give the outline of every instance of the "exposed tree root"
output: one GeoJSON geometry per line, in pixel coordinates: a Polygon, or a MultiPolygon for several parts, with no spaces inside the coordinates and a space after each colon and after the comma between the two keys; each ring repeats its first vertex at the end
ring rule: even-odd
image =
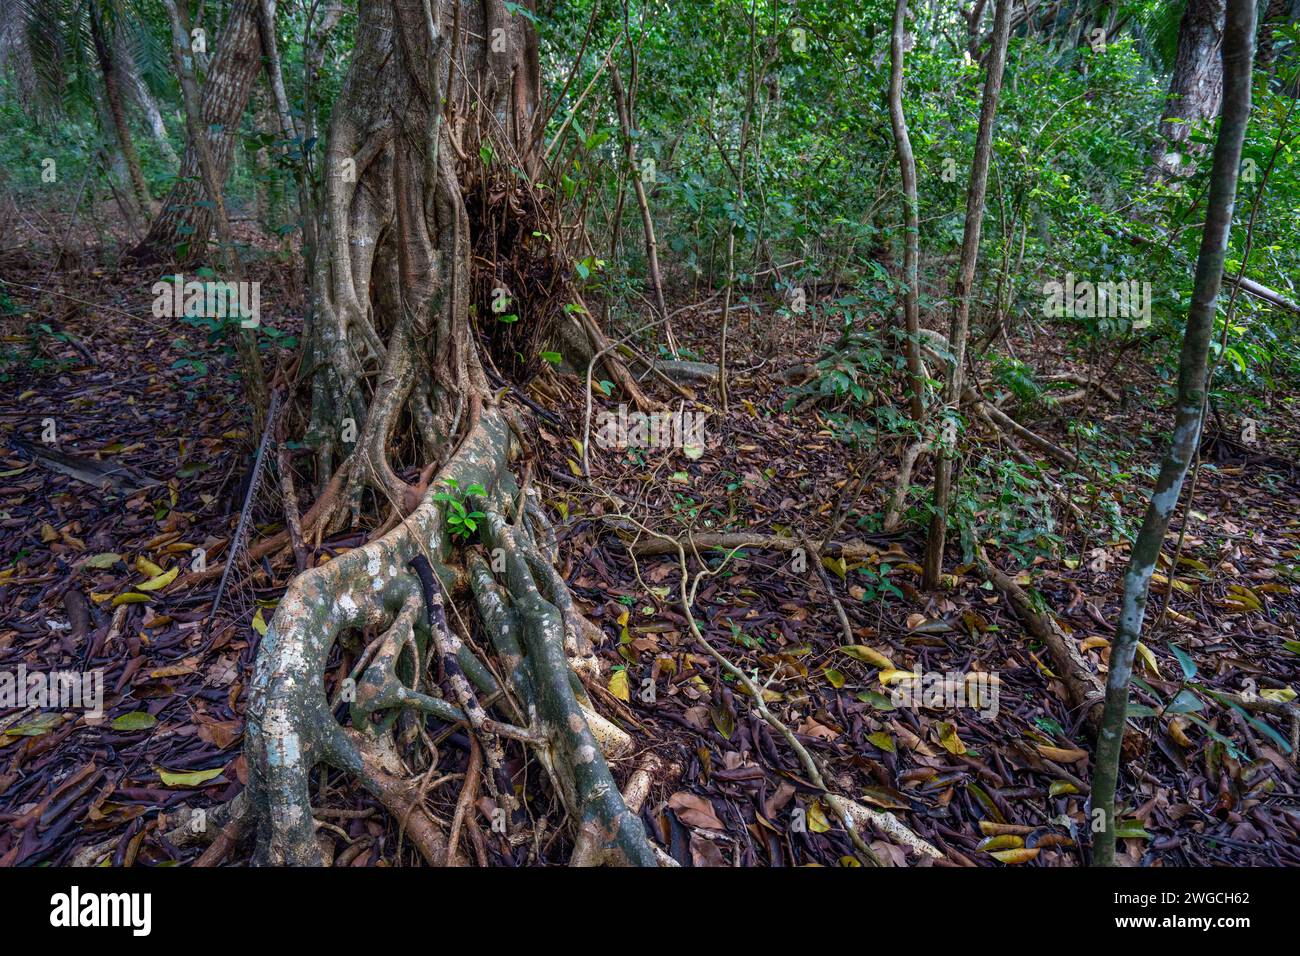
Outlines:
{"type": "Polygon", "coordinates": [[[1094,379],[1089,375],[1076,372],[1067,372],[1044,376],[1042,380],[1050,382],[1068,382],[1080,386],[1080,391],[1071,393],[1070,396],[1059,396],[1056,400],[1059,404],[1074,395],[1082,397],[1090,392],[1100,393],[1109,400],[1118,402],[1121,398],[1120,393],[1115,388],[1104,382],[1094,379]]]}
{"type": "Polygon", "coordinates": [[[967,388],[964,397],[968,402],[998,428],[1031,444],[1059,464],[1072,470],[1084,473],[1090,471],[1073,454],[1020,424],[994,405],[981,399],[974,391],[967,388]]]}
{"type": "Polygon", "coordinates": [[[485,747],[488,784],[507,811],[515,799],[498,750],[502,738],[526,742],[547,770],[576,829],[573,859],[581,863],[657,864],[639,819],[626,808],[608,767],[601,741],[614,750],[622,732],[596,717],[569,657],[580,667],[589,639],[565,586],[536,541],[551,541],[539,507],[507,521],[517,491],[508,467],[513,434],[500,410],[489,406],[439,475],[465,489],[480,484],[486,493],[472,503],[488,514],[482,536],[494,560],[472,553],[464,570],[454,568],[441,505],[428,496],[389,533],[298,577],[289,587],[261,644],[250,695],[246,749],[250,773],[249,798],[257,819],[258,863],[318,865],[324,862],[310,803],[309,782],[312,769],[321,762],[355,776],[403,824],[407,835],[431,864],[448,861],[448,836],[423,806],[423,794],[399,752],[393,728],[404,713],[462,722],[485,747]],[[331,648],[341,635],[364,627],[380,631],[379,642],[357,684],[350,727],[341,725],[325,696],[324,673],[331,648]],[[504,688],[447,625],[442,596],[453,593],[459,580],[468,584],[505,676],[504,688]],[[460,706],[441,698],[423,670],[437,649],[460,706]],[[515,725],[491,720],[477,702],[479,693],[498,702],[515,725]],[[409,568],[422,557],[432,573],[424,588],[409,568]]]}
{"type": "Polygon", "coordinates": [[[681,360],[656,360],[649,362],[638,359],[637,364],[652,371],[660,372],[671,381],[680,383],[691,384],[711,385],[717,382],[719,374],[718,364],[711,363],[681,360]]]}

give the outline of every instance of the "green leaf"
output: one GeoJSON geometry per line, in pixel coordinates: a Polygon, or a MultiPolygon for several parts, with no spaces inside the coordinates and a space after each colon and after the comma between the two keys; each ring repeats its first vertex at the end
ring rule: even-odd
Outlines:
{"type": "Polygon", "coordinates": [[[892,737],[887,733],[883,731],[878,731],[868,735],[866,739],[874,746],[883,751],[891,753],[896,752],[896,746],[892,737]]]}
{"type": "Polygon", "coordinates": [[[1169,648],[1178,660],[1181,669],[1186,680],[1190,680],[1194,678],[1197,672],[1197,665],[1187,653],[1181,648],[1176,645],[1170,644],[1169,648]]]}
{"type": "Polygon", "coordinates": [[[896,709],[895,705],[889,697],[876,691],[864,690],[855,695],[859,701],[869,704],[877,709],[886,711],[896,709]]]}
{"type": "Polygon", "coordinates": [[[513,15],[516,14],[523,16],[534,23],[535,25],[539,23],[538,18],[534,12],[525,7],[520,4],[507,0],[503,5],[507,11],[513,15]]]}
{"type": "Polygon", "coordinates": [[[1140,820],[1133,819],[1119,821],[1116,826],[1116,838],[1152,839],[1152,835],[1144,829],[1140,820]]]}
{"type": "Polygon", "coordinates": [[[1058,737],[1065,737],[1065,732],[1061,725],[1056,720],[1046,717],[1039,717],[1034,720],[1035,725],[1044,731],[1058,737]]]}
{"type": "Polygon", "coordinates": [[[1204,709],[1204,703],[1192,690],[1184,689],[1177,696],[1165,709],[1167,713],[1184,714],[1193,713],[1204,709]]]}
{"type": "Polygon", "coordinates": [[[4,735],[33,737],[44,735],[59,725],[62,720],[62,715],[57,713],[42,713],[35,716],[30,720],[19,725],[8,728],[4,731],[4,735]]]}
{"type": "Polygon", "coordinates": [[[224,767],[184,772],[173,772],[157,766],[158,774],[164,786],[195,787],[215,778],[223,772],[224,767]]]}
{"type": "Polygon", "coordinates": [[[138,711],[125,714],[116,718],[111,722],[111,726],[114,730],[127,731],[145,730],[153,727],[158,722],[154,716],[144,711],[138,711]]]}

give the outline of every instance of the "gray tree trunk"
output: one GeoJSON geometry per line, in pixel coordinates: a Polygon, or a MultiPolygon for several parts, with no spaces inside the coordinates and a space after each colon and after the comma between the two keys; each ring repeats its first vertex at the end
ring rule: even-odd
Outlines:
{"type": "MultiPolygon", "coordinates": [[[[258,27],[258,0],[233,0],[203,84],[200,127],[206,131],[214,176],[223,189],[234,156],[234,144],[240,120],[261,67],[262,51],[258,27]]],[[[199,152],[191,137],[187,143],[178,178],[144,240],[131,253],[140,262],[168,261],[191,262],[202,256],[214,225],[213,206],[203,201],[202,173],[199,152]]]]}
{"type": "Polygon", "coordinates": [[[1161,466],[1141,528],[1130,554],[1117,630],[1111,646],[1105,705],[1100,729],[1092,788],[1093,811],[1101,811],[1100,829],[1094,828],[1093,865],[1113,865],[1116,839],[1115,796],[1128,703],[1128,687],[1143,621],[1150,583],[1187,472],[1198,447],[1203,420],[1208,355],[1233,216],[1241,152],[1250,113],[1255,16],[1254,0],[1229,0],[1224,36],[1222,74],[1224,78],[1223,118],[1214,151],[1205,221],[1180,359],[1173,438],[1161,466]]]}
{"type": "Polygon", "coordinates": [[[1187,145],[1189,134],[1196,124],[1212,120],[1218,115],[1223,93],[1223,64],[1220,52],[1224,32],[1225,0],[1188,0],[1179,28],[1178,48],[1165,109],[1159,127],[1160,141],[1154,150],[1150,177],[1163,178],[1185,174],[1190,150],[1187,145]]]}

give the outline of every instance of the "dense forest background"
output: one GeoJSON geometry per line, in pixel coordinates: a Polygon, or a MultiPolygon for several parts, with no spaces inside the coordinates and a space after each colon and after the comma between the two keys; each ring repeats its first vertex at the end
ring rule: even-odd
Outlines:
{"type": "Polygon", "coordinates": [[[1300,2],[1215,0],[931,2],[341,2],[337,0],[0,0],[0,665],[103,670],[103,717],[0,704],[0,862],[653,863],[687,865],[1043,865],[1300,863],[1296,614],[1300,239],[1300,2]],[[282,776],[272,718],[288,635],[328,630],[330,644],[307,652],[320,703],[287,705],[312,763],[282,776]],[[259,316],[159,305],[173,277],[253,284],[259,316]],[[671,418],[678,438],[635,436],[645,415],[671,418]],[[539,591],[556,615],[552,644],[530,608],[539,591]],[[587,780],[590,741],[600,744],[599,779],[587,780]],[[492,633],[518,628],[513,651],[492,633]]]}

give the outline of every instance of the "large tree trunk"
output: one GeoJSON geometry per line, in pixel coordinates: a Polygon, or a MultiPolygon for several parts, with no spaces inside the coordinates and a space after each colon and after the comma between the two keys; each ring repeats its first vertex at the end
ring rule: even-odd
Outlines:
{"type": "Polygon", "coordinates": [[[1153,179],[1181,175],[1186,172],[1186,143],[1194,124],[1211,120],[1218,114],[1223,92],[1223,68],[1220,49],[1223,39],[1226,0],[1188,0],[1179,28],[1178,48],[1165,109],[1159,128],[1161,140],[1155,148],[1150,174],[1153,179]]]}
{"type": "Polygon", "coordinates": [[[591,642],[600,632],[579,614],[555,562],[555,540],[535,493],[521,493],[509,468],[525,429],[490,388],[483,356],[504,373],[529,374],[547,326],[562,321],[569,298],[565,253],[538,235],[557,236],[548,196],[533,180],[540,166],[531,146],[539,83],[534,33],[526,16],[509,14],[501,0],[466,5],[450,0],[361,0],[350,72],[336,102],[329,134],[310,323],[301,362],[311,400],[299,427],[316,446],[322,495],[302,520],[305,535],[318,535],[374,498],[389,515],[386,534],[294,579],[262,641],[250,695],[247,753],[260,863],[325,863],[312,816],[308,784],[313,767],[322,762],[352,774],[403,822],[404,831],[431,863],[458,862],[457,823],[445,834],[426,810],[415,778],[437,756],[412,740],[429,717],[464,725],[473,742],[466,792],[477,788],[475,755],[482,755],[484,784],[507,822],[496,849],[505,856],[521,845],[526,825],[505,758],[506,740],[531,747],[574,824],[572,861],[654,864],[640,821],[623,803],[605,758],[630,740],[595,713],[579,674],[597,674],[591,642]],[[332,648],[366,627],[377,633],[367,667],[358,676],[349,726],[339,722],[326,695],[325,668],[332,648]],[[486,551],[450,537],[446,494],[484,513],[476,533],[486,551]],[[467,621],[478,619],[477,646],[495,648],[503,687],[472,651],[467,621]],[[490,305],[496,288],[505,288],[518,323],[500,323],[490,305]],[[488,717],[479,697],[491,698],[505,724],[488,717]],[[419,467],[424,480],[413,487],[399,473],[419,467]],[[435,676],[441,668],[449,694],[443,697],[435,676]]]}
{"type": "MultiPolygon", "coordinates": [[[[262,51],[258,27],[258,0],[233,0],[203,87],[202,100],[202,126],[207,131],[214,172],[219,183],[224,185],[230,166],[240,119],[261,66],[262,51]]],[[[212,206],[204,202],[199,153],[191,137],[187,144],[178,179],[146,236],[131,254],[141,262],[164,261],[189,262],[201,257],[214,224],[212,206]]]]}

